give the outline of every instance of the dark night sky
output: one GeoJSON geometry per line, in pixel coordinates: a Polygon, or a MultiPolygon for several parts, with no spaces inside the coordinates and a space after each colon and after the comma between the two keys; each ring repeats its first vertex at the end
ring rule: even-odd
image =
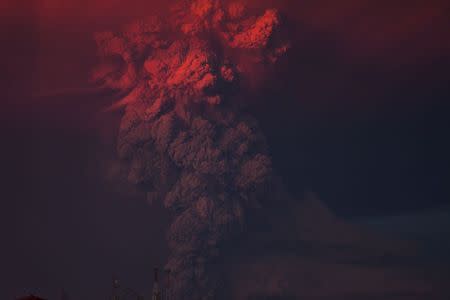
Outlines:
{"type": "MultiPolygon", "coordinates": [[[[333,1],[304,1],[301,5],[294,1],[283,1],[281,7],[291,19],[295,35],[293,52],[273,71],[277,80],[268,82],[248,109],[257,116],[268,138],[276,167],[293,193],[300,195],[304,189],[314,190],[337,214],[348,217],[393,215],[439,207],[450,203],[450,144],[449,139],[450,89],[448,72],[450,65],[450,48],[448,36],[448,4],[444,1],[360,1],[346,0],[337,4],[333,1]]],[[[99,157],[111,155],[114,150],[112,146],[118,115],[102,115],[97,112],[110,100],[108,96],[85,91],[52,95],[52,91],[85,86],[85,79],[94,59],[91,34],[95,29],[113,26],[142,12],[145,1],[133,1],[127,7],[115,0],[106,5],[99,1],[87,7],[87,1],[68,1],[66,5],[56,5],[57,1],[45,0],[47,7],[10,1],[10,6],[0,7],[7,26],[2,26],[2,59],[5,63],[4,104],[0,114],[2,142],[1,150],[3,194],[0,213],[2,242],[0,281],[0,298],[5,299],[31,290],[54,297],[60,287],[84,292],[95,286],[97,296],[108,292],[110,275],[115,271],[144,292],[148,283],[152,266],[165,260],[164,228],[169,217],[159,208],[148,206],[139,195],[130,195],[120,187],[111,187],[98,177],[99,157]]],[[[147,11],[154,11],[160,6],[151,4],[147,11]]]]}

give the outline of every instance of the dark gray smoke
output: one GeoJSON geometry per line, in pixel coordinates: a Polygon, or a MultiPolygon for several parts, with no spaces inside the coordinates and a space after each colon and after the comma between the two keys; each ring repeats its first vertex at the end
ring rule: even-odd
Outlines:
{"type": "Polygon", "coordinates": [[[164,206],[176,214],[167,234],[168,243],[171,253],[166,268],[171,269],[174,277],[174,299],[217,299],[222,285],[220,259],[224,247],[244,232],[254,212],[262,207],[273,184],[272,166],[265,139],[255,120],[241,111],[244,101],[240,91],[253,79],[262,76],[260,72],[286,52],[289,46],[280,39],[281,20],[276,10],[267,10],[259,15],[253,16],[242,3],[213,0],[181,1],[171,10],[171,18],[163,22],[156,17],[138,21],[115,33],[109,32],[97,34],[96,38],[102,63],[94,73],[94,79],[127,95],[110,108],[125,107],[117,143],[118,154],[126,169],[128,180],[146,191],[150,201],[163,200],[164,206]]]}

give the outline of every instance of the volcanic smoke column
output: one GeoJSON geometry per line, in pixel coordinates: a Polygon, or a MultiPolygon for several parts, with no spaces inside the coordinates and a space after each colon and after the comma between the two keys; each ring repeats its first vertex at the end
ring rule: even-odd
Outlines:
{"type": "Polygon", "coordinates": [[[121,32],[104,32],[96,35],[101,63],[93,74],[95,80],[127,96],[110,108],[124,107],[125,111],[121,123],[117,146],[118,154],[126,169],[128,181],[146,190],[150,201],[163,199],[165,207],[173,211],[176,215],[166,235],[171,252],[166,268],[171,269],[173,276],[174,299],[218,299],[222,283],[219,264],[222,248],[244,231],[251,215],[262,206],[273,183],[272,170],[265,139],[254,119],[240,112],[244,102],[239,92],[254,74],[256,68],[260,69],[273,63],[288,50],[288,45],[282,41],[280,32],[281,22],[276,10],[267,10],[254,17],[242,3],[211,0],[180,1],[171,11],[171,17],[164,22],[155,17],[140,20],[123,28],[121,32]]]}

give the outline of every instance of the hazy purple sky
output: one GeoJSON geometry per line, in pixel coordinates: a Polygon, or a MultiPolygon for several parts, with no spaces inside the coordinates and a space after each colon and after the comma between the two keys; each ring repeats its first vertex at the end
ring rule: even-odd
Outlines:
{"type": "MultiPolygon", "coordinates": [[[[449,62],[448,41],[442,39],[446,24],[441,12],[446,6],[445,1],[429,1],[426,7],[415,1],[405,10],[390,5],[387,1],[350,1],[340,4],[325,1],[322,9],[307,0],[295,19],[296,37],[293,54],[275,71],[283,80],[269,83],[249,109],[257,116],[268,139],[276,167],[293,193],[302,193],[304,189],[313,189],[338,214],[346,217],[402,214],[450,203],[449,115],[450,111],[448,77],[449,62]]],[[[0,252],[0,298],[6,299],[33,291],[53,299],[64,286],[74,298],[97,299],[109,293],[111,276],[114,272],[139,291],[149,293],[152,267],[163,263],[166,253],[164,230],[168,217],[161,208],[149,206],[139,194],[132,196],[121,187],[110,186],[99,177],[99,158],[114,154],[112,145],[118,116],[97,114],[101,107],[110,101],[107,95],[88,93],[39,97],[30,96],[33,92],[83,86],[85,76],[95,57],[90,35],[94,28],[111,26],[128,17],[117,13],[122,8],[117,3],[115,11],[104,11],[100,3],[92,6],[85,26],[80,17],[86,10],[74,1],[45,15],[38,6],[10,6],[6,26],[2,26],[2,57],[5,61],[7,78],[3,81],[4,103],[0,112],[0,121],[3,195],[0,208],[2,245],[0,252]]],[[[143,2],[135,1],[136,5],[124,11],[137,15],[143,2]]]]}

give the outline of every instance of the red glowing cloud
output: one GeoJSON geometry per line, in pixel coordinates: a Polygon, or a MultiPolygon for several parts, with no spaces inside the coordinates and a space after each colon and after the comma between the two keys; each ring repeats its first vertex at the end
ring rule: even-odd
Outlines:
{"type": "MultiPolygon", "coordinates": [[[[292,22],[292,28],[300,47],[305,41],[305,36],[314,36],[317,40],[328,39],[330,43],[311,52],[328,53],[330,58],[342,62],[372,66],[386,70],[399,69],[394,77],[402,77],[412,69],[422,68],[436,61],[450,59],[450,40],[448,36],[449,20],[446,15],[449,8],[448,1],[436,0],[425,1],[349,0],[338,1],[324,0],[319,1],[271,0],[260,1],[248,0],[255,7],[273,7],[279,9],[292,22]]],[[[2,15],[11,16],[2,20],[14,19],[17,25],[8,32],[18,31],[13,36],[19,36],[25,30],[33,34],[33,38],[26,47],[35,58],[34,64],[27,64],[27,72],[33,76],[33,92],[45,94],[59,89],[86,87],[89,72],[95,61],[95,45],[92,40],[93,31],[109,30],[136,18],[154,14],[163,15],[167,12],[168,4],[174,1],[156,1],[134,0],[127,1],[109,0],[68,0],[63,2],[55,0],[29,1],[24,5],[16,1],[9,1],[8,5],[1,6],[2,15]]],[[[239,15],[240,8],[235,6],[233,14],[239,15]]]]}

